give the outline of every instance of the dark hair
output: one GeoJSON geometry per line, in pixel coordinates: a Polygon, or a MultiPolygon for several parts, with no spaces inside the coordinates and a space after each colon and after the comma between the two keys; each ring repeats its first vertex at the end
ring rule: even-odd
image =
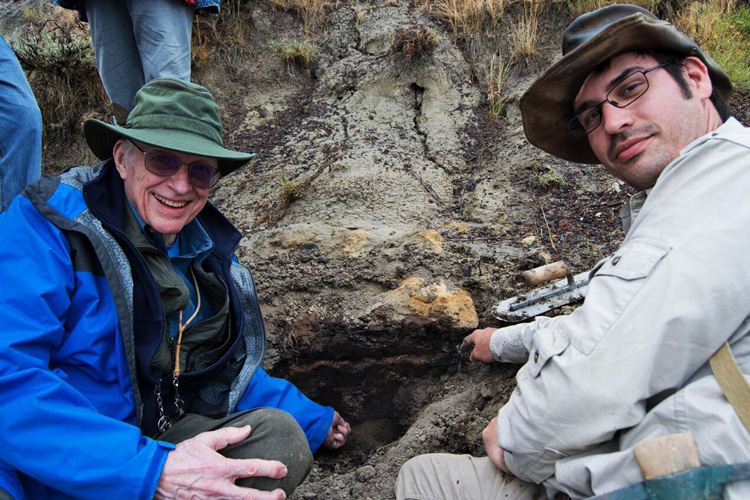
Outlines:
{"type": "MultiPolygon", "coordinates": [[[[688,99],[692,98],[692,93],[682,70],[684,61],[686,57],[667,51],[648,50],[637,52],[641,55],[647,55],[655,58],[658,63],[662,64],[670,61],[674,61],[678,64],[669,65],[664,67],[665,71],[672,76],[680,88],[684,97],[688,99]]],[[[731,116],[729,108],[723,97],[714,84],[710,98],[722,120],[725,121],[731,116]]]]}

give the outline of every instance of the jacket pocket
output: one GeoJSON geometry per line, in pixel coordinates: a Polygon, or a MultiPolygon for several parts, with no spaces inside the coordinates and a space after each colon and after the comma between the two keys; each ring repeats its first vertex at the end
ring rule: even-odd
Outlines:
{"type": "Polygon", "coordinates": [[[567,332],[574,347],[585,354],[589,354],[617,321],[625,309],[642,288],[659,263],[670,251],[671,247],[661,242],[644,238],[637,238],[626,243],[622,248],[599,264],[592,274],[588,292],[582,310],[572,313],[578,316],[578,321],[571,322],[571,328],[577,330],[567,332]]]}
{"type": "Polygon", "coordinates": [[[570,338],[562,333],[558,330],[543,328],[539,328],[534,334],[531,352],[529,354],[529,359],[524,368],[529,376],[534,377],[538,375],[549,359],[560,354],[565,351],[570,344],[570,338]]]}

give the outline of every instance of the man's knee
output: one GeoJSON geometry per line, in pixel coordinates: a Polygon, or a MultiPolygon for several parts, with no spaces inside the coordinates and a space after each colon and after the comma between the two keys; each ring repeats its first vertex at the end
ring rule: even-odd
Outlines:
{"type": "MultiPolygon", "coordinates": [[[[278,484],[288,495],[303,481],[311,470],[313,459],[306,436],[294,418],[284,411],[268,408],[264,408],[238,414],[229,425],[239,427],[246,425],[251,425],[251,435],[244,441],[228,447],[221,451],[222,455],[232,458],[256,458],[279,461],[286,465],[288,472],[287,476],[278,484]]],[[[256,481],[248,481],[247,485],[261,489],[266,489],[263,485],[259,485],[256,481]]],[[[239,480],[237,484],[242,485],[243,481],[239,480]]]]}

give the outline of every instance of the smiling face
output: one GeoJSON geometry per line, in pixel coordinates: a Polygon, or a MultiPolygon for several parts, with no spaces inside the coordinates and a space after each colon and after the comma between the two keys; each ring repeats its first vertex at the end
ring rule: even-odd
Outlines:
{"type": "MultiPolygon", "coordinates": [[[[199,162],[216,167],[217,163],[216,159],[202,157],[171,151],[183,163],[174,175],[167,177],[158,176],[145,169],[144,162],[144,154],[124,140],[120,140],[114,145],[113,154],[117,169],[124,183],[125,191],[129,201],[136,209],[144,222],[163,235],[164,240],[167,245],[173,244],[179,232],[196,217],[206,204],[210,188],[199,188],[192,185],[189,178],[187,165],[199,162]]],[[[153,147],[138,143],[146,152],[153,147]]]]}
{"type": "MultiPolygon", "coordinates": [[[[678,83],[663,68],[647,73],[649,88],[640,98],[625,108],[619,108],[606,103],[601,107],[602,123],[588,135],[590,145],[597,157],[611,174],[640,190],[652,187],[661,173],[668,164],[679,156],[679,152],[691,142],[719,126],[722,122],[709,98],[712,88],[707,68],[698,58],[689,57],[684,60],[682,70],[692,96],[687,99],[678,83]]],[[[660,63],[654,57],[633,53],[627,53],[612,58],[608,66],[600,72],[592,73],[583,84],[574,102],[574,109],[578,111],[601,102],[610,90],[616,86],[627,74],[656,66],[660,63]]]]}

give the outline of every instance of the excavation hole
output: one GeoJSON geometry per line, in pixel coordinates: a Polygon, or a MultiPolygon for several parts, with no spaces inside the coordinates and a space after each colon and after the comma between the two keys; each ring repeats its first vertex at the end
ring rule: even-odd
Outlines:
{"type": "Polygon", "coordinates": [[[444,374],[457,372],[458,366],[427,366],[427,361],[445,355],[444,351],[433,355],[399,356],[361,359],[354,361],[317,360],[304,364],[281,363],[274,372],[279,376],[283,376],[292,382],[314,401],[334,408],[352,425],[352,432],[346,446],[338,450],[319,453],[318,461],[325,467],[335,468],[338,462],[345,462],[349,466],[358,466],[363,464],[379,449],[397,441],[404,435],[422,409],[434,399],[441,386],[440,379],[444,374]]]}

